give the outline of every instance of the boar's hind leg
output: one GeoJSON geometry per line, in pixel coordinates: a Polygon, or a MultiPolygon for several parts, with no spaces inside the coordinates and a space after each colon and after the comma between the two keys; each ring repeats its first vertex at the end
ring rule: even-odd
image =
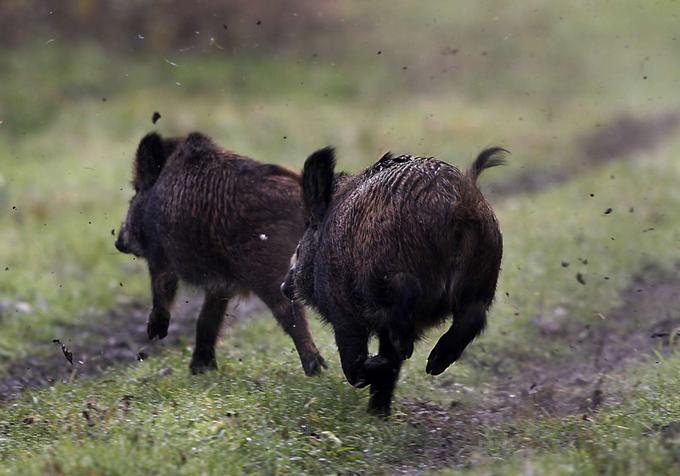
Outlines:
{"type": "Polygon", "coordinates": [[[460,357],[464,350],[472,340],[482,332],[486,324],[486,314],[488,307],[483,302],[480,301],[462,306],[459,312],[454,312],[454,319],[451,327],[439,340],[429,355],[426,370],[427,374],[437,375],[441,373],[460,357]]]}
{"type": "Polygon", "coordinates": [[[290,301],[283,296],[278,286],[272,286],[271,288],[257,293],[258,295],[270,309],[278,322],[285,332],[292,338],[302,364],[304,372],[308,376],[318,375],[323,369],[327,368],[327,363],[320,354],[315,344],[311,335],[305,313],[301,303],[290,301]]]}
{"type": "Polygon", "coordinates": [[[384,332],[379,335],[379,351],[378,355],[367,359],[365,365],[366,371],[371,382],[370,393],[371,394],[368,407],[368,411],[376,415],[385,417],[389,415],[391,411],[391,403],[394,390],[399,374],[403,359],[399,353],[394,347],[392,337],[387,333],[384,332]]]}
{"type": "Polygon", "coordinates": [[[191,373],[198,374],[202,373],[206,370],[217,368],[215,356],[215,347],[220,327],[224,318],[228,300],[225,293],[214,290],[210,290],[206,292],[205,299],[200,312],[196,328],[196,342],[190,365],[191,373]]]}
{"type": "Polygon", "coordinates": [[[162,339],[167,336],[170,319],[170,310],[176,294],[178,286],[178,276],[162,261],[156,262],[150,260],[149,267],[151,278],[153,301],[153,307],[147,323],[147,335],[150,340],[156,337],[162,339]]]}
{"type": "Polygon", "coordinates": [[[406,273],[398,273],[391,279],[390,284],[391,306],[390,317],[388,326],[389,330],[387,338],[391,340],[391,349],[398,355],[401,360],[409,359],[413,353],[415,337],[415,306],[421,295],[421,287],[419,281],[413,275],[406,273]]]}
{"type": "MultiPolygon", "coordinates": [[[[366,367],[366,363],[368,355],[368,332],[364,329],[360,327],[352,325],[344,320],[336,319],[332,319],[336,342],[340,356],[342,368],[348,382],[353,386],[357,388],[362,388],[370,383],[370,377],[366,370],[371,370],[371,366],[366,367]]],[[[376,357],[371,359],[375,364],[376,357]]]]}

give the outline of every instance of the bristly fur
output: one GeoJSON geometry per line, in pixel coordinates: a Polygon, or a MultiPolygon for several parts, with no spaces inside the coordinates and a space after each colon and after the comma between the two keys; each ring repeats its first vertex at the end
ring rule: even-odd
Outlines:
{"type": "Polygon", "coordinates": [[[494,298],[502,255],[502,238],[496,217],[474,182],[482,170],[502,163],[503,148],[490,148],[478,155],[467,175],[456,167],[431,157],[385,154],[374,164],[355,176],[332,174],[334,163],[328,149],[315,153],[307,160],[303,173],[303,195],[310,216],[282,289],[286,296],[299,298],[316,309],[333,328],[343,370],[348,382],[356,387],[371,386],[370,412],[387,415],[402,362],[411,357],[415,343],[426,330],[453,315],[452,327],[439,339],[427,360],[426,372],[437,376],[462,356],[464,350],[484,329],[488,310],[494,298]],[[373,335],[379,339],[378,356],[368,356],[368,341],[373,335]]]}
{"type": "Polygon", "coordinates": [[[504,156],[511,153],[507,150],[500,147],[492,147],[484,150],[479,154],[467,172],[468,177],[475,183],[482,171],[488,168],[504,165],[508,162],[504,156]]]}
{"type": "Polygon", "coordinates": [[[182,146],[185,150],[185,154],[188,159],[201,160],[206,152],[218,151],[218,148],[209,137],[199,132],[191,132],[186,138],[182,146]]]}
{"type": "Polygon", "coordinates": [[[135,193],[115,244],[119,251],[142,257],[147,261],[151,278],[153,306],[147,325],[148,337],[161,339],[167,335],[171,309],[180,279],[205,290],[205,297],[196,328],[196,343],[190,367],[193,373],[216,367],[215,344],[229,298],[251,292],[259,297],[270,309],[281,326],[293,339],[306,375],[317,374],[326,365],[313,342],[301,303],[291,303],[280,294],[280,285],[289,266],[289,260],[304,229],[304,221],[299,174],[273,164],[263,164],[220,148],[208,136],[195,132],[184,138],[164,139],[157,133],[148,134],[140,143],[135,161],[135,193]]]}
{"type": "Polygon", "coordinates": [[[383,154],[383,156],[379,159],[378,163],[391,160],[394,157],[392,152],[390,151],[388,151],[383,154]]]}

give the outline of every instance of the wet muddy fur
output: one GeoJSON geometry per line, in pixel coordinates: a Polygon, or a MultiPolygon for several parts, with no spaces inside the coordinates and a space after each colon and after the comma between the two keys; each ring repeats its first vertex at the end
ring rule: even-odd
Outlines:
{"type": "Polygon", "coordinates": [[[148,337],[162,339],[167,335],[171,309],[180,280],[204,289],[205,297],[196,326],[196,342],[190,366],[192,373],[200,373],[207,369],[216,368],[215,345],[229,299],[235,295],[254,293],[268,306],[281,326],[293,339],[306,374],[315,375],[326,365],[313,342],[302,306],[291,302],[280,294],[279,286],[289,267],[289,259],[304,228],[299,175],[280,166],[263,164],[218,148],[208,137],[194,132],[185,139],[164,139],[154,132],[143,138],[137,149],[133,182],[135,193],[116,241],[117,250],[145,258],[150,272],[153,303],[147,326],[148,337]]]}
{"type": "Polygon", "coordinates": [[[496,218],[476,185],[476,179],[484,169],[502,164],[505,149],[493,148],[483,151],[466,173],[437,159],[386,154],[375,164],[356,176],[334,173],[334,150],[326,147],[307,158],[303,173],[303,198],[309,221],[281,290],[290,298],[299,297],[315,308],[333,327],[344,374],[351,385],[358,387],[370,386],[369,411],[382,415],[389,415],[392,396],[402,363],[411,356],[414,344],[426,329],[453,315],[452,326],[438,341],[428,357],[426,372],[433,375],[440,374],[460,357],[466,347],[486,326],[486,314],[494,298],[502,253],[502,239],[496,218]],[[368,341],[373,335],[379,339],[379,353],[368,357],[368,341]]]}

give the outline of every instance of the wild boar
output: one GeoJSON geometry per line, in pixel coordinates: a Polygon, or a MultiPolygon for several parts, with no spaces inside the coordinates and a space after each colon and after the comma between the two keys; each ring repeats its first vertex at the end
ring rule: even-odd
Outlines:
{"type": "Polygon", "coordinates": [[[316,375],[326,364],[315,345],[301,304],[292,303],[280,294],[279,285],[286,275],[290,259],[304,228],[299,174],[276,165],[263,164],[220,148],[204,135],[194,132],[185,138],[163,139],[158,133],[149,133],[139,143],[134,163],[133,185],[135,192],[115,243],[117,250],[146,259],[150,273],[153,305],[147,324],[148,337],[162,339],[167,335],[171,308],[180,279],[205,291],[205,297],[196,326],[196,341],[190,367],[193,374],[216,368],[215,345],[229,299],[233,296],[253,292],[267,305],[283,329],[292,337],[306,375],[316,375]]]}
{"type": "Polygon", "coordinates": [[[467,172],[433,158],[386,154],[375,164],[356,176],[334,173],[335,161],[333,148],[325,148],[314,153],[306,160],[302,176],[303,198],[308,225],[292,258],[289,272],[281,287],[283,294],[293,301],[299,298],[317,310],[333,328],[343,370],[348,382],[357,388],[371,384],[369,411],[381,415],[390,414],[392,396],[402,362],[412,355],[414,344],[426,330],[453,315],[452,326],[439,340],[428,357],[426,373],[438,375],[459,358],[466,347],[485,328],[487,312],[493,301],[501,264],[502,238],[496,216],[476,185],[477,178],[484,169],[504,163],[502,148],[490,148],[481,152],[467,172]],[[373,335],[380,341],[377,356],[368,357],[367,343],[373,335]]]}

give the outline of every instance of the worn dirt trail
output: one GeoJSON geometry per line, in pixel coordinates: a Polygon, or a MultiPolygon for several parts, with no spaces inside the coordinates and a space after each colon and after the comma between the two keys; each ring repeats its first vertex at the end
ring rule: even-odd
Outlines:
{"type": "MultiPolygon", "coordinates": [[[[184,343],[190,345],[194,339],[194,327],[203,298],[194,294],[184,294],[178,297],[172,316],[168,336],[161,341],[149,341],[146,334],[146,323],[151,304],[134,303],[93,316],[82,316],[69,326],[61,336],[55,336],[72,354],[72,364],[68,361],[59,344],[51,341],[36,345],[36,356],[12,362],[8,369],[8,375],[0,379],[0,401],[13,398],[26,389],[50,386],[55,382],[97,376],[110,367],[118,364],[133,363],[139,359],[155,355],[168,348],[184,343]]],[[[225,326],[239,319],[264,310],[264,304],[255,298],[234,298],[229,304],[225,326]]]]}
{"type": "MultiPolygon", "coordinates": [[[[547,316],[537,316],[531,321],[540,330],[541,338],[536,342],[537,350],[549,350],[557,340],[562,345],[566,342],[573,351],[570,356],[549,360],[520,358],[512,363],[516,370],[511,374],[498,371],[497,383],[490,391],[480,394],[479,401],[472,406],[458,403],[451,409],[419,401],[403,403],[409,412],[417,416],[418,424],[426,425],[434,431],[433,438],[419,448],[413,448],[420,456],[416,463],[396,464],[395,472],[411,474],[444,467],[464,467],[470,465],[470,456],[483,440],[485,428],[504,422],[541,415],[559,416],[592,414],[605,402],[615,403],[621,397],[616,392],[616,378],[632,363],[654,358],[653,350],[668,352],[680,348],[679,340],[670,336],[680,333],[680,263],[671,273],[649,268],[636,275],[621,295],[623,303],[589,324],[571,322],[567,313],[560,312],[547,316]]],[[[517,355],[498,356],[502,359],[517,359],[517,355]]]]}
{"type": "Polygon", "coordinates": [[[501,179],[487,186],[490,194],[503,197],[512,195],[536,193],[559,185],[583,173],[593,167],[599,166],[605,163],[634,156],[644,151],[652,150],[675,135],[680,127],[680,111],[666,111],[640,117],[625,113],[616,117],[610,122],[600,126],[593,132],[584,135],[575,141],[575,152],[577,156],[570,160],[567,167],[557,165],[551,168],[529,169],[501,179]]]}

